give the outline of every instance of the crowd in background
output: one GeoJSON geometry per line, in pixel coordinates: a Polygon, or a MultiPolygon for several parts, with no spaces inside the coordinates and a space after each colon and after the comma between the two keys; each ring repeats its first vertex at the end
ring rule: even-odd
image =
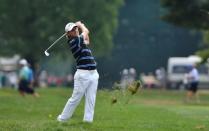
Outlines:
{"type": "MultiPolygon", "coordinates": [[[[138,75],[137,74],[136,69],[132,67],[132,68],[123,69],[120,74],[121,74],[121,78],[120,82],[121,88],[123,88],[127,87],[127,85],[136,80],[141,80],[143,87],[148,88],[166,88],[167,81],[167,77],[166,70],[162,67],[158,68],[154,73],[150,73],[146,74],[142,73],[138,75]]],[[[38,72],[34,72],[34,86],[37,87],[72,87],[73,81],[73,74],[68,74],[65,76],[59,76],[52,74],[48,73],[46,70],[42,70],[38,72]]],[[[18,88],[18,80],[19,78],[18,71],[5,72],[1,71],[0,72],[0,88],[3,87],[12,87],[16,89],[18,88]]],[[[183,83],[185,80],[184,78],[183,83]]]]}
{"type": "MultiPolygon", "coordinates": [[[[45,70],[43,70],[39,72],[34,72],[34,83],[35,87],[50,87],[61,86],[68,87],[72,86],[73,80],[73,75],[71,74],[69,74],[65,76],[58,76],[51,74],[47,73],[47,71],[45,70]]],[[[0,88],[5,87],[12,87],[16,89],[18,88],[18,86],[19,74],[18,76],[19,71],[14,71],[6,72],[0,71],[0,88]]]]}
{"type": "Polygon", "coordinates": [[[137,73],[135,68],[125,69],[123,69],[121,73],[121,77],[120,84],[122,89],[126,87],[131,83],[136,80],[140,80],[145,88],[157,88],[155,87],[160,88],[158,87],[163,88],[167,87],[166,86],[166,73],[165,69],[161,67],[162,68],[156,69],[156,70],[154,74],[152,73],[144,74],[146,73],[141,73],[141,74],[137,76],[137,73]]]}
{"type": "Polygon", "coordinates": [[[131,68],[129,69],[123,69],[123,71],[121,73],[121,79],[120,84],[122,89],[124,89],[130,84],[134,81],[135,81],[137,76],[135,68],[131,68]]]}

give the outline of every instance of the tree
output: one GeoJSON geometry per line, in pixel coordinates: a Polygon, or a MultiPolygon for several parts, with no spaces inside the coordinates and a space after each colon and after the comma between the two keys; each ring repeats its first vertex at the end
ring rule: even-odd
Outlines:
{"type": "Polygon", "coordinates": [[[196,55],[197,54],[200,55],[204,60],[205,62],[209,56],[209,32],[208,34],[209,26],[209,1],[207,0],[161,0],[161,5],[166,9],[167,13],[165,13],[162,17],[163,20],[174,25],[195,30],[202,31],[203,31],[203,44],[204,42],[203,48],[205,49],[197,51],[196,55]]]}
{"type": "Polygon", "coordinates": [[[196,54],[202,57],[203,58],[203,62],[208,61],[209,55],[209,31],[203,31],[203,48],[202,46],[203,49],[196,52],[196,54]]]}
{"type": "MultiPolygon", "coordinates": [[[[118,11],[123,4],[123,0],[90,0],[86,1],[82,0],[58,0],[35,0],[31,1],[27,0],[16,1],[10,0],[1,0],[0,5],[0,29],[0,55],[20,54],[25,57],[29,57],[36,61],[40,60],[43,55],[43,51],[55,40],[62,34],[64,33],[64,26],[70,21],[75,21],[82,20],[87,26],[90,30],[90,36],[92,44],[92,48],[95,50],[95,54],[99,56],[103,56],[112,49],[113,43],[112,41],[114,33],[117,27],[117,23],[118,11]]],[[[66,48],[62,46],[57,46],[53,49],[63,55],[66,48]]]]}
{"type": "Polygon", "coordinates": [[[166,9],[167,13],[165,13],[162,17],[162,19],[168,22],[178,26],[185,27],[192,29],[209,29],[209,23],[208,25],[209,20],[209,16],[207,12],[209,11],[209,1],[205,0],[161,0],[161,5],[166,9]]]}

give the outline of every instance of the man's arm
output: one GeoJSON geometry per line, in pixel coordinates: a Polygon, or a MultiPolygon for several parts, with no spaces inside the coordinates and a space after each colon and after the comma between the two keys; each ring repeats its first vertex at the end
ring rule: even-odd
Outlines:
{"type": "Polygon", "coordinates": [[[90,43],[89,36],[89,31],[85,25],[79,21],[75,23],[78,27],[80,29],[81,29],[82,34],[84,38],[84,42],[85,44],[89,44],[90,43]]]}

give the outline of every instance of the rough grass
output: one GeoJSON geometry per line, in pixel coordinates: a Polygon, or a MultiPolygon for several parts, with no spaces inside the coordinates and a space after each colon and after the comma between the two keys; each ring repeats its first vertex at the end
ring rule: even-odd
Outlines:
{"type": "Polygon", "coordinates": [[[21,131],[25,130],[34,131],[73,131],[191,131],[196,130],[205,131],[209,131],[209,93],[202,92],[200,96],[201,102],[197,104],[195,103],[185,104],[183,101],[185,93],[186,92],[153,90],[142,90],[133,96],[127,93],[123,94],[118,91],[112,91],[102,90],[98,91],[96,104],[94,124],[82,123],[84,103],[83,100],[71,119],[66,123],[60,123],[56,121],[56,117],[62,110],[68,98],[71,94],[72,90],[68,88],[58,88],[42,89],[36,90],[41,94],[41,98],[35,98],[31,96],[21,97],[14,89],[0,89],[0,130],[5,131],[9,130],[21,131]],[[111,99],[113,96],[117,98],[117,103],[111,105],[111,99]]]}

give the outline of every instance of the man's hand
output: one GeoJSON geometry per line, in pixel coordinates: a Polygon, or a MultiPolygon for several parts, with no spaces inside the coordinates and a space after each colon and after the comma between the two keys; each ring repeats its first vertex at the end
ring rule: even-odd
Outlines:
{"type": "Polygon", "coordinates": [[[82,21],[77,21],[75,24],[79,27],[80,27],[82,23],[80,22],[82,21]]]}

